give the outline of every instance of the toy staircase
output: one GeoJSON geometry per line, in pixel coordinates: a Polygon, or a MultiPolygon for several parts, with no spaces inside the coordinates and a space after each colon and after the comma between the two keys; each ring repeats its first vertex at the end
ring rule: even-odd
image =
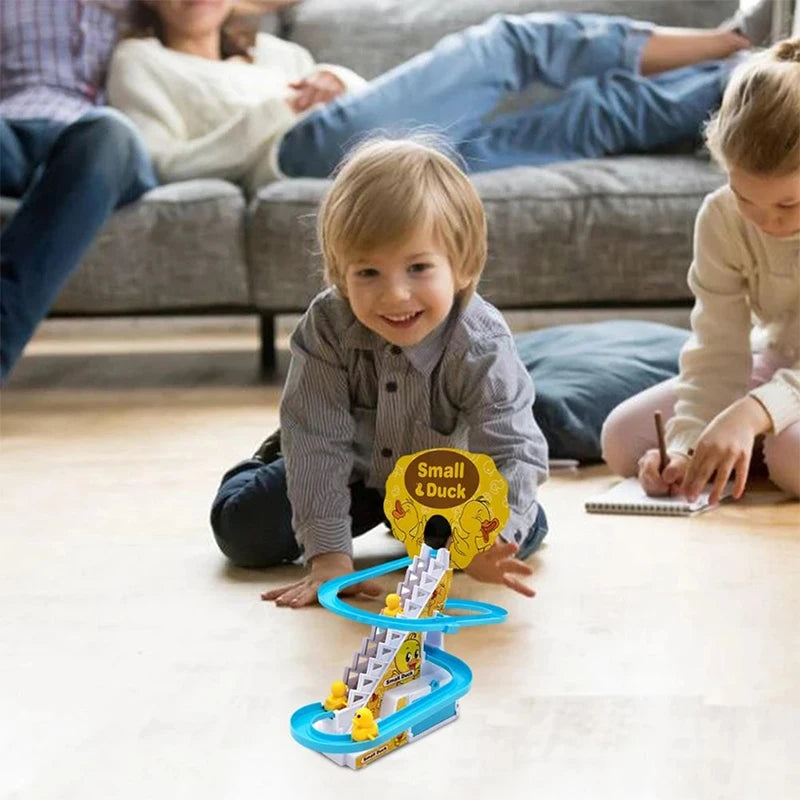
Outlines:
{"type": "MultiPolygon", "coordinates": [[[[364,638],[361,647],[355,654],[351,665],[345,668],[343,679],[349,690],[348,710],[367,705],[377,719],[386,684],[387,674],[392,671],[395,657],[403,644],[412,637],[416,640],[422,654],[422,638],[421,633],[395,630],[391,628],[391,617],[387,617],[387,627],[373,626],[369,635],[364,638]]],[[[452,572],[449,568],[449,552],[444,548],[435,550],[423,545],[422,552],[413,559],[397,589],[397,593],[401,599],[401,609],[404,619],[414,619],[432,616],[444,606],[452,577],[452,572]]],[[[419,665],[412,675],[393,679],[392,687],[415,679],[419,674],[419,665]]]]}
{"type": "Polygon", "coordinates": [[[412,560],[412,564],[408,567],[403,581],[399,583],[397,593],[400,597],[403,616],[407,618],[421,618],[430,617],[443,606],[446,599],[446,591],[441,590],[448,590],[452,574],[449,570],[449,552],[444,547],[434,551],[424,545],[422,552],[412,560]],[[432,599],[434,606],[439,595],[443,595],[438,608],[430,608],[432,599]]]}

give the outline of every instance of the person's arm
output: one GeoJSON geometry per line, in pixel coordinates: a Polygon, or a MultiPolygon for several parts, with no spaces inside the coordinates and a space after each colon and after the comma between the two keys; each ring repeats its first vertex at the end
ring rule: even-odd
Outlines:
{"type": "MultiPolygon", "coordinates": [[[[349,483],[354,461],[353,442],[356,424],[351,414],[347,372],[342,360],[339,339],[341,332],[325,311],[324,302],[313,301],[290,338],[291,362],[280,404],[281,443],[286,465],[287,489],[292,511],[292,526],[310,569],[302,580],[265,592],[261,598],[294,607],[316,603],[318,588],[326,581],[353,571],[349,483]]],[[[363,582],[350,588],[349,593],[364,592],[376,597],[381,587],[373,582],[363,582]]]]}
{"type": "Polygon", "coordinates": [[[171,77],[151,42],[139,40],[127,40],[118,46],[112,59],[107,88],[111,104],[130,117],[141,132],[162,181],[177,181],[195,178],[216,177],[236,181],[242,178],[252,166],[267,157],[272,145],[275,131],[290,124],[295,117],[284,98],[276,96],[233,113],[225,122],[202,136],[191,137],[184,117],[167,88],[171,77]]]}
{"type": "Polygon", "coordinates": [[[490,456],[508,484],[509,519],[494,546],[487,551],[476,556],[465,571],[478,580],[503,584],[525,596],[533,596],[534,591],[519,579],[533,574],[530,566],[512,557],[534,523],[538,511],[537,488],[547,477],[547,443],[533,416],[534,389],[530,377],[519,358],[511,336],[501,336],[481,342],[462,359],[459,371],[459,399],[469,427],[469,448],[471,452],[484,453],[490,456]]]}
{"type": "Polygon", "coordinates": [[[747,393],[752,366],[752,356],[750,342],[751,320],[747,286],[741,261],[745,256],[739,247],[739,238],[728,223],[724,211],[712,195],[711,202],[707,199],[699,212],[695,228],[694,245],[695,256],[689,271],[689,285],[695,297],[695,304],[691,316],[692,335],[681,352],[675,413],[665,426],[668,451],[686,455],[693,449],[702,432],[715,416],[747,393]]]}
{"type": "Polygon", "coordinates": [[[368,81],[359,75],[353,70],[341,65],[326,63],[317,63],[314,68],[314,72],[326,72],[335,76],[341,83],[343,87],[343,93],[349,93],[364,87],[368,85],[368,81]]]}
{"type": "Polygon", "coordinates": [[[326,103],[356,88],[366,85],[366,82],[350,70],[334,65],[319,65],[314,71],[299,80],[291,82],[288,86],[296,93],[290,102],[291,109],[300,114],[318,103],[326,103]]]}
{"type": "Polygon", "coordinates": [[[327,102],[345,93],[351,92],[364,86],[368,83],[351,69],[336,64],[316,63],[311,53],[299,45],[262,32],[257,37],[253,53],[254,61],[257,65],[269,68],[285,75],[287,87],[295,92],[289,101],[294,112],[300,113],[319,103],[327,102]]]}
{"type": "Polygon", "coordinates": [[[714,477],[709,499],[713,503],[719,500],[729,476],[736,476],[732,493],[737,500],[744,493],[755,437],[768,432],[778,433],[800,418],[800,369],[779,369],[770,381],[753,390],[747,395],[734,402],[714,418],[700,436],[680,489],[693,501],[714,477]]]}
{"type": "Polygon", "coordinates": [[[294,530],[308,561],[320,553],[337,552],[352,555],[349,483],[354,462],[355,421],[351,413],[347,372],[342,360],[338,338],[340,334],[320,302],[315,302],[301,320],[290,339],[291,362],[280,404],[280,415],[283,451],[286,461],[288,494],[292,506],[294,530]]]}
{"type": "MultiPolygon", "coordinates": [[[[692,335],[681,354],[675,413],[667,428],[667,438],[671,456],[670,462],[659,478],[671,493],[681,493],[693,502],[713,478],[709,499],[712,504],[718,502],[730,477],[735,478],[732,493],[737,500],[744,493],[755,437],[771,429],[770,417],[757,397],[747,395],[752,368],[751,333],[751,312],[745,262],[751,258],[733,223],[733,212],[724,193],[717,193],[706,200],[698,216],[695,234],[695,258],[689,271],[689,283],[696,299],[692,315],[692,335]]],[[[640,480],[646,487],[653,472],[653,456],[648,452],[640,464],[640,480]]]]}
{"type": "Polygon", "coordinates": [[[764,409],[770,419],[772,433],[779,434],[787,427],[800,419],[800,363],[796,363],[792,368],[786,368],[777,370],[769,381],[750,391],[749,396],[757,400],[764,409]]]}
{"type": "Polygon", "coordinates": [[[512,338],[508,336],[484,342],[467,355],[461,371],[463,408],[469,428],[469,451],[488,454],[508,483],[509,521],[500,535],[509,542],[521,543],[536,518],[537,508],[537,487],[547,479],[547,443],[533,415],[534,388],[530,377],[520,361],[512,338]]]}

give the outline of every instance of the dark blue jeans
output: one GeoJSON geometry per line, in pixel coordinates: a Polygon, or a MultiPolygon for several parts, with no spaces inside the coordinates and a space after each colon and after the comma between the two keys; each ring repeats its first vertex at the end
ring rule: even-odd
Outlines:
{"type": "Polygon", "coordinates": [[[3,195],[21,198],[21,203],[0,234],[0,379],[7,377],[38,324],[46,315],[63,285],[78,267],[84,253],[113,210],[137,199],[158,183],[145,148],[132,123],[110,107],[91,110],[70,125],[48,119],[0,120],[0,189],[3,195]]]}
{"type": "MultiPolygon", "coordinates": [[[[249,459],[238,464],[224,475],[211,509],[211,525],[218,547],[236,565],[244,567],[267,567],[293,561],[302,554],[291,526],[291,508],[287,494],[285,463],[281,456],[267,464],[259,459],[249,459]]],[[[356,537],[386,521],[383,510],[383,494],[360,483],[351,484],[351,499],[352,535],[356,537]]],[[[540,504],[537,517],[521,546],[516,557],[525,558],[537,549],[548,532],[547,518],[540,504]]]]}
{"type": "Polygon", "coordinates": [[[467,171],[476,172],[521,165],[536,165],[616,154],[651,151],[699,139],[700,127],[719,103],[735,59],[704,63],[651,76],[639,75],[639,59],[653,26],[621,17],[587,14],[534,13],[526,15],[497,15],[482,24],[445,37],[436,46],[371,81],[366,87],[314,109],[287,132],[281,143],[278,158],[281,171],[291,177],[328,177],[347,150],[373,132],[394,136],[421,130],[440,133],[462,158],[467,171]]]}

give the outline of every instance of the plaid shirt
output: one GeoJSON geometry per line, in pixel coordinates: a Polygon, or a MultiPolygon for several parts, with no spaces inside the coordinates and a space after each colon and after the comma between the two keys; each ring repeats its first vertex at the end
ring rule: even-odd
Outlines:
{"type": "Polygon", "coordinates": [[[13,119],[42,118],[71,122],[89,109],[105,102],[104,84],[108,65],[129,0],[0,0],[0,116],[13,119]]]}
{"type": "Polygon", "coordinates": [[[547,478],[547,443],[532,414],[534,395],[532,381],[518,355],[513,338],[499,311],[475,294],[464,309],[454,308],[448,320],[417,344],[404,348],[391,345],[357,321],[347,301],[334,289],[326,289],[313,300],[291,337],[291,362],[280,405],[282,447],[286,462],[288,492],[293,514],[293,528],[308,560],[323,552],[352,552],[349,484],[358,479],[381,493],[398,457],[433,447],[452,447],[490,455],[508,483],[509,520],[501,536],[520,545],[537,516],[537,486],[547,478]]]}

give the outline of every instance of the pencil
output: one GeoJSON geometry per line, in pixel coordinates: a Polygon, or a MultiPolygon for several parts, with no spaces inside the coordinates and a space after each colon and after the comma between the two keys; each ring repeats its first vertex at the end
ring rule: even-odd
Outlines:
{"type": "Polygon", "coordinates": [[[668,464],[668,457],[666,447],[662,416],[660,410],[656,410],[654,413],[654,418],[657,436],[660,459],[659,466],[659,473],[662,473],[668,464]]]}

